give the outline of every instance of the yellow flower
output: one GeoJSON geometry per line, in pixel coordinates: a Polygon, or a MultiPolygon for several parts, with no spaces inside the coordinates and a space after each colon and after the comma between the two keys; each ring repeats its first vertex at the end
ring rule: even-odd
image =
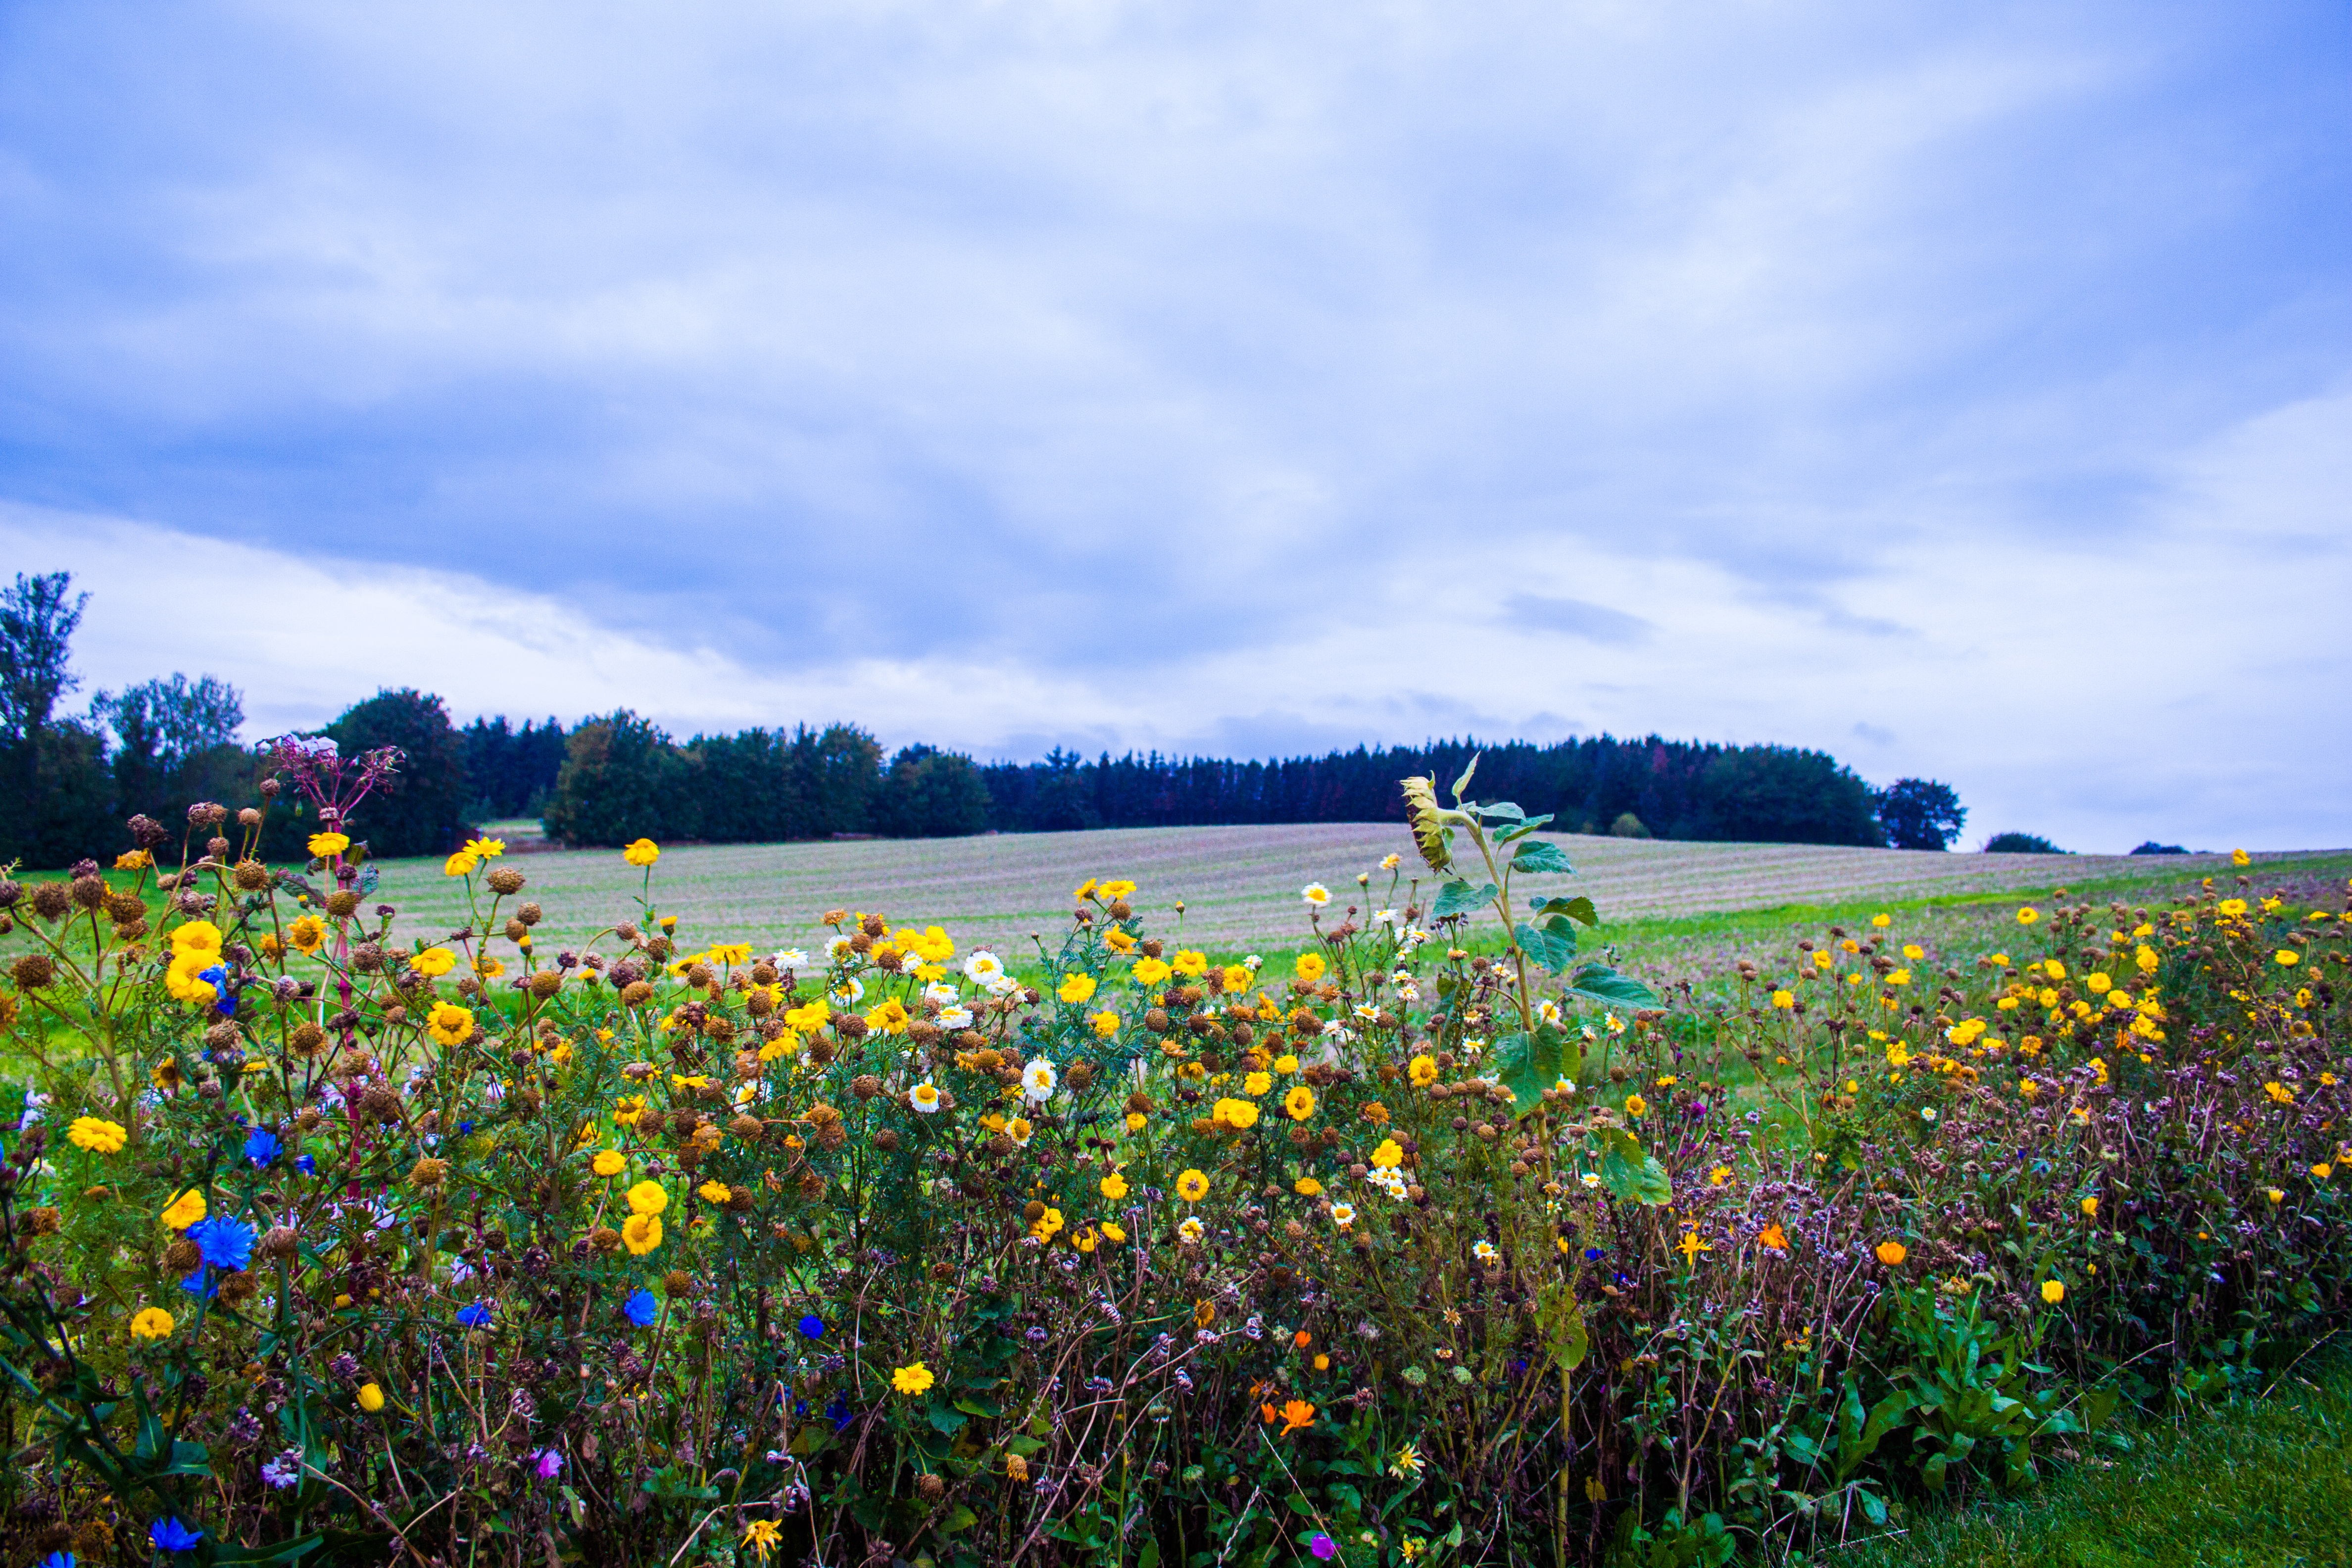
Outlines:
{"type": "Polygon", "coordinates": [[[491,837],[478,837],[468,841],[463,847],[464,851],[483,859],[494,858],[503,855],[506,847],[502,839],[491,837]]]}
{"type": "Polygon", "coordinates": [[[2040,918],[2039,911],[2031,906],[2025,906],[2019,909],[2015,917],[2019,924],[2028,926],[2037,922],[2040,918]]]}
{"type": "Polygon", "coordinates": [[[445,862],[444,870],[445,878],[460,878],[467,876],[478,868],[478,859],[474,856],[462,850],[448,857],[445,862]]]}
{"type": "Polygon", "coordinates": [[[1324,1191],[1323,1184],[1314,1176],[1302,1176],[1294,1183],[1294,1191],[1299,1195],[1310,1198],[1318,1195],[1324,1191]]]}
{"type": "Polygon", "coordinates": [[[2085,1216],[2095,1217],[2100,1201],[2095,1194],[2081,1199],[2081,1210],[2085,1216]]]}
{"type": "Polygon", "coordinates": [[[136,1313],[131,1320],[130,1331],[135,1338],[151,1341],[167,1337],[174,1331],[175,1320],[168,1310],[155,1307],[148,1307],[136,1313]]]}
{"type": "Polygon", "coordinates": [[[2265,1189],[2265,1194],[2269,1202],[2274,1205],[2282,1202],[2285,1194],[2282,1189],[2273,1187],[2265,1189]]]}
{"type": "Polygon", "coordinates": [[[1058,1208],[1048,1206],[1031,1226],[1031,1234],[1041,1242],[1048,1241],[1062,1229],[1065,1222],[1063,1215],[1058,1208]]]}
{"type": "Polygon", "coordinates": [[[1637,1119],[1644,1116],[1648,1108],[1646,1102],[1640,1094],[1636,1093],[1628,1097],[1624,1104],[1625,1112],[1630,1117],[1637,1119]]]}
{"type": "Polygon", "coordinates": [[[1426,1053],[1412,1058],[1408,1065],[1408,1074],[1410,1080],[1414,1086],[1425,1088],[1436,1081],[1439,1076],[1439,1070],[1433,1058],[1426,1053]]]}
{"type": "Polygon", "coordinates": [[[764,1519],[753,1519],[747,1523],[742,1539],[742,1544],[752,1549],[761,1563],[764,1564],[782,1535],[781,1526],[775,1521],[764,1519]]]}
{"type": "Polygon", "coordinates": [[[2310,1166],[2310,1174],[2322,1181],[2331,1179],[2333,1168],[2331,1163],[2322,1163],[2310,1166]]]}
{"type": "Polygon", "coordinates": [[[204,1195],[198,1189],[191,1188],[181,1193],[169,1203],[161,1214],[161,1221],[167,1227],[176,1231],[184,1231],[205,1217],[208,1209],[204,1195]]]}
{"type": "Polygon", "coordinates": [[[1124,1243],[1127,1238],[1127,1234],[1121,1226],[1107,1220],[1100,1225],[1101,1233],[1107,1240],[1115,1245],[1124,1243]]]}
{"type": "Polygon", "coordinates": [[[1129,1192],[1129,1186],[1121,1173],[1115,1171],[1099,1182],[1099,1189],[1105,1198],[1114,1201],[1125,1198],[1129,1192]]]}
{"type": "Polygon", "coordinates": [[[1177,953],[1173,962],[1174,971],[1188,977],[1197,977],[1205,973],[1207,967],[1206,954],[1201,951],[1184,950],[1177,953]]]}
{"type": "Polygon", "coordinates": [[[2233,866],[2242,868],[2250,864],[2251,858],[2247,851],[2242,848],[2234,848],[2231,853],[2231,858],[2233,866]]]}
{"type": "Polygon", "coordinates": [[[1248,988],[1252,976],[1251,971],[1243,964],[1227,965],[1221,971],[1220,984],[1223,993],[1229,994],[1239,994],[1248,988]]]}
{"type": "Polygon", "coordinates": [[[1125,1116],[1125,1127],[1130,1132],[1140,1132],[1148,1123],[1148,1118],[1144,1113],[1130,1111],[1125,1116]]]}
{"type": "Polygon", "coordinates": [[[624,1243],[632,1255],[643,1256],[659,1247],[663,1239],[663,1226],[656,1213],[635,1213],[623,1224],[622,1230],[624,1243]]]}
{"type": "Polygon", "coordinates": [[[2284,1105],[2294,1104],[2295,1095],[2294,1090],[2275,1080],[2264,1082],[2263,1090],[2274,1102],[2284,1105]]]}
{"type": "Polygon", "coordinates": [[[1081,901],[1095,898],[1097,889],[1097,884],[1095,879],[1089,879],[1074,890],[1073,895],[1074,900],[1081,901]]]}
{"type": "Polygon", "coordinates": [[[2293,967],[2300,963],[2300,954],[2292,949],[2280,949],[2274,954],[2274,963],[2283,967],[2293,967]]]}
{"type": "Polygon", "coordinates": [[[1097,988],[1097,982],[1091,977],[1078,973],[1071,973],[1064,978],[1055,994],[1064,1004],[1081,1005],[1091,999],[1097,988]]]}
{"type": "Polygon", "coordinates": [[[1733,1168],[1727,1164],[1719,1164],[1710,1170],[1708,1175],[1709,1184],[1716,1186],[1722,1186],[1730,1180],[1734,1173],[1733,1168]]]}
{"type": "Polygon", "coordinates": [[[1286,1112],[1294,1121],[1303,1121],[1312,1114],[1316,1107],[1315,1096],[1307,1086],[1301,1084],[1291,1088],[1284,1097],[1283,1106],[1286,1112]]]}
{"type": "Polygon", "coordinates": [[[625,862],[631,867],[644,868],[652,866],[658,858],[661,852],[659,847],[648,838],[641,837],[625,846],[623,851],[625,862]]]}
{"type": "Polygon", "coordinates": [[[293,921],[288,930],[287,941],[295,949],[307,956],[315,953],[323,943],[326,936],[326,929],[323,921],[314,915],[305,914],[293,921]]]}
{"type": "Polygon", "coordinates": [[[1176,1191],[1187,1203],[1199,1203],[1207,1194],[1211,1185],[1204,1173],[1196,1168],[1190,1168],[1181,1173],[1176,1181],[1176,1191]]]}
{"type": "Polygon", "coordinates": [[[614,1150],[602,1150],[592,1160],[592,1169],[596,1176],[608,1178],[620,1174],[626,1167],[626,1159],[614,1150]]]}
{"type": "Polygon", "coordinates": [[[424,949],[410,960],[411,966],[419,973],[428,978],[437,978],[446,974],[455,967],[456,956],[446,948],[435,946],[424,949]]]}
{"type": "Polygon", "coordinates": [[[1033,1126],[1026,1118],[1016,1116],[1007,1122],[1003,1131],[1018,1145],[1025,1145],[1034,1133],[1033,1126]]]}
{"type": "Polygon", "coordinates": [[[1775,1009],[1789,1010],[1793,1008],[1794,999],[1793,994],[1785,989],[1778,989],[1771,994],[1770,1004],[1775,1009]]]}
{"type": "Polygon", "coordinates": [[[1259,1119],[1259,1109],[1254,1101],[1234,1098],[1223,1098],[1215,1102],[1213,1111],[1213,1120],[1238,1131],[1246,1131],[1255,1126],[1259,1119]]]}
{"type": "Polygon", "coordinates": [[[1319,982],[1325,975],[1327,967],[1325,960],[1319,953],[1310,952],[1301,953],[1295,962],[1294,969],[1297,979],[1310,983],[1319,982]]]}
{"type": "Polygon", "coordinates": [[[323,858],[339,855],[350,847],[352,841],[344,833],[330,831],[312,834],[308,840],[309,852],[313,858],[323,858]]]}
{"type": "Polygon", "coordinates": [[[502,961],[485,955],[477,958],[472,966],[475,973],[481,978],[497,978],[504,974],[505,967],[502,961]]]}
{"type": "Polygon", "coordinates": [[[133,870],[144,868],[153,864],[152,853],[144,849],[135,849],[119,854],[113,865],[114,868],[120,870],[133,870]]]}
{"type": "Polygon", "coordinates": [[[713,1179],[705,1181],[696,1191],[706,1202],[715,1205],[726,1204],[732,1196],[732,1191],[729,1186],[713,1179]]]}
{"type": "Polygon", "coordinates": [[[1113,928],[1105,932],[1105,943],[1118,953],[1125,956],[1137,946],[1137,940],[1124,930],[1113,928]]]}
{"type": "Polygon", "coordinates": [[[907,1365],[895,1369],[892,1375],[893,1386],[898,1393],[909,1395],[919,1395],[932,1387],[937,1379],[922,1360],[919,1360],[907,1365]]]}
{"type": "Polygon", "coordinates": [[[175,954],[206,953],[216,954],[220,952],[223,938],[219,929],[209,921],[194,920],[185,921],[173,930],[170,940],[175,954]]]}
{"type": "Polygon", "coordinates": [[[127,1130],[120,1124],[107,1120],[87,1116],[74,1118],[68,1129],[68,1140],[79,1148],[103,1154],[119,1152],[127,1141],[127,1130]]]}
{"type": "Polygon", "coordinates": [[[1253,1097],[1261,1096],[1270,1091],[1272,1085],[1271,1074],[1262,1071],[1253,1071],[1246,1074],[1244,1080],[1244,1093],[1253,1097]]]}
{"type": "Polygon", "coordinates": [[[898,1035],[906,1033],[912,1020],[902,1002],[891,997],[865,1014],[866,1021],[870,1030],[887,1035],[898,1035]]]}
{"type": "Polygon", "coordinates": [[[2233,919],[2245,915],[2249,907],[2245,900],[2232,898],[2221,900],[2217,907],[2218,912],[2223,916],[2233,919]]]}
{"type": "Polygon", "coordinates": [[[371,1381],[361,1387],[357,1394],[357,1401],[362,1410],[371,1414],[380,1412],[385,1405],[385,1395],[378,1384],[371,1381]]]}
{"type": "Polygon", "coordinates": [[[1370,1163],[1377,1169],[1393,1169],[1401,1165],[1403,1158],[1403,1149],[1392,1139],[1384,1139],[1373,1151],[1370,1163]]]}
{"type": "Polygon", "coordinates": [[[638,1183],[627,1191],[625,1199],[633,1214],[650,1216],[661,1215],[666,1210],[668,1201],[667,1191],[660,1184],[649,1180],[638,1183]]]}
{"type": "Polygon", "coordinates": [[[470,1010],[447,1002],[436,1002],[427,1015],[426,1028],[429,1035],[442,1046],[456,1046],[468,1037],[474,1026],[474,1016],[470,1010]]]}
{"type": "Polygon", "coordinates": [[[1170,964],[1159,959],[1148,957],[1135,963],[1132,973],[1135,983],[1145,987],[1156,985],[1167,980],[1173,972],[1170,964]]]}
{"type": "Polygon", "coordinates": [[[1130,879],[1113,879],[1103,882],[1098,889],[1101,896],[1106,901],[1115,902],[1129,900],[1136,890],[1137,885],[1130,879]]]}
{"type": "Polygon", "coordinates": [[[1105,1011],[1089,1016],[1087,1022],[1098,1037],[1108,1038],[1117,1034],[1121,1024],[1120,1016],[1114,1012],[1105,1011]]]}
{"type": "Polygon", "coordinates": [[[2065,1288],[2062,1281],[2053,1279],[2043,1282],[2041,1288],[2041,1297],[2045,1303],[2054,1306],[2063,1302],[2065,1293],[2065,1288]]]}

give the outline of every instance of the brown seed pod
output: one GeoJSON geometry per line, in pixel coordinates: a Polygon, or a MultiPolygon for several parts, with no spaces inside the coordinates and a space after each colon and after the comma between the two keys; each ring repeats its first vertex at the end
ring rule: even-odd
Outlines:
{"type": "Polygon", "coordinates": [[[551,969],[539,971],[530,977],[529,988],[532,995],[542,1000],[555,995],[562,986],[562,976],[560,972],[551,969]]]}
{"type": "Polygon", "coordinates": [[[851,1089],[861,1100],[870,1100],[880,1093],[883,1086],[879,1078],[872,1074],[860,1074],[852,1080],[851,1089]]]}
{"type": "Polygon", "coordinates": [[[326,1038],[323,1029],[314,1022],[306,1021],[295,1026],[289,1037],[289,1045],[294,1051],[307,1058],[317,1055],[324,1047],[326,1038]]]}
{"type": "Polygon", "coordinates": [[[55,921],[64,916],[71,907],[72,901],[68,889],[64,884],[52,881],[37,884],[32,889],[30,900],[35,912],[46,920],[55,921]]]}
{"type": "Polygon", "coordinates": [[[747,1141],[757,1141],[764,1135],[767,1125],[758,1118],[740,1112],[729,1124],[729,1130],[737,1138],[747,1141]]]}
{"type": "Polygon", "coordinates": [[[623,1244],[623,1238],[619,1231],[612,1227],[600,1226],[591,1230],[588,1239],[592,1247],[600,1253],[611,1254],[619,1251],[623,1244]]]}
{"type": "Polygon", "coordinates": [[[748,997],[745,1004],[746,1009],[754,1018],[765,1018],[775,1011],[776,1005],[774,997],[766,990],[755,990],[748,997]]]}
{"type": "Polygon", "coordinates": [[[624,985],[620,999],[625,1006],[639,1006],[650,1001],[655,994],[655,987],[645,980],[634,980],[624,985]]]}
{"type": "Polygon", "coordinates": [[[938,1475],[926,1473],[917,1482],[917,1491],[925,1501],[936,1501],[946,1494],[946,1484],[938,1475]]]}
{"type": "Polygon", "coordinates": [[[448,1162],[425,1156],[415,1162],[409,1173],[409,1180],[413,1184],[428,1187],[439,1184],[448,1171],[448,1162]]]}
{"type": "Polygon", "coordinates": [[[684,979],[688,984],[696,989],[709,987],[715,976],[715,972],[706,964],[697,962],[685,972],[684,979]]]}
{"type": "Polygon", "coordinates": [[[489,870],[485,882],[495,893],[509,897],[520,890],[526,882],[522,873],[513,868],[501,866],[489,870]]]}
{"type": "Polygon", "coordinates": [[[518,918],[509,918],[505,923],[503,930],[506,937],[510,942],[520,943],[530,935],[530,928],[518,918]]]}
{"type": "Polygon", "coordinates": [[[237,1047],[241,1044],[242,1035],[237,1025],[231,1021],[224,1020],[211,1026],[205,1030],[205,1038],[208,1050],[217,1052],[237,1047]]]}
{"type": "Polygon", "coordinates": [[[896,1152],[900,1146],[900,1138],[896,1130],[883,1127],[873,1134],[872,1142],[875,1147],[885,1152],[896,1152]]]}
{"type": "Polygon", "coordinates": [[[403,1108],[399,1092],[381,1083],[369,1086],[361,1097],[363,1110],[377,1120],[388,1122],[400,1121],[403,1108]]]}
{"type": "Polygon", "coordinates": [[[125,892],[110,893],[105,900],[105,907],[110,918],[119,923],[127,923],[144,920],[146,911],[143,902],[135,895],[125,892]]]}
{"type": "Polygon", "coordinates": [[[843,1037],[853,1040],[864,1037],[868,1032],[868,1025],[862,1016],[853,1013],[835,1016],[835,1026],[843,1037]]]}
{"type": "Polygon", "coordinates": [[[238,1270],[225,1275],[218,1280],[216,1288],[219,1299],[231,1307],[242,1306],[258,1293],[259,1282],[251,1271],[238,1270]]]}
{"type": "Polygon", "coordinates": [[[278,1226],[271,1228],[257,1240],[255,1249],[257,1256],[267,1260],[291,1259],[299,1254],[299,1235],[292,1226],[278,1226]]]}
{"type": "Polygon", "coordinates": [[[52,959],[47,953],[28,952],[18,956],[11,966],[11,975],[19,990],[27,991],[47,986],[54,982],[56,971],[52,959]]]}
{"type": "Polygon", "coordinates": [[[71,881],[69,892],[72,901],[84,910],[96,910],[106,902],[110,890],[102,879],[95,874],[75,877],[71,881]]]}
{"type": "Polygon", "coordinates": [[[182,1277],[193,1272],[201,1266],[203,1259],[202,1250],[198,1244],[183,1236],[173,1240],[164,1250],[163,1262],[165,1272],[182,1277]]]}
{"type": "Polygon", "coordinates": [[[543,918],[543,910],[541,905],[535,901],[527,901],[519,906],[515,918],[519,920],[527,927],[538,925],[543,918]]]}
{"type": "Polygon", "coordinates": [[[338,918],[348,918],[356,913],[359,906],[359,895],[354,891],[345,889],[339,889],[327,896],[326,907],[329,913],[338,918]]]}

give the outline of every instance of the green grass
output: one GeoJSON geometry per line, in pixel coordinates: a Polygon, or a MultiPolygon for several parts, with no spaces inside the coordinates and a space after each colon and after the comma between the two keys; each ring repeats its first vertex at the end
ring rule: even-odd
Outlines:
{"type": "Polygon", "coordinates": [[[2130,1433],[2132,1447],[2075,1466],[2022,1500],[1975,1500],[1958,1510],[1915,1510],[1907,1531],[1818,1555],[1815,1562],[1842,1568],[2335,1568],[2352,1563],[2352,1354],[2323,1351],[2258,1394],[2242,1394],[2171,1423],[2144,1424],[2130,1433]]]}

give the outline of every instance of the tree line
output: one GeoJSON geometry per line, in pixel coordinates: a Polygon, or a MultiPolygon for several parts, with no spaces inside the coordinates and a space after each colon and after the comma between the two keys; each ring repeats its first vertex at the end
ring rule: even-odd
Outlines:
{"type": "MultiPolygon", "coordinates": [[[[551,838],[571,845],[619,845],[643,836],[661,841],[761,842],[854,836],[915,837],[1114,827],[1402,820],[1399,779],[1423,773],[1448,783],[1478,755],[1480,792],[1552,816],[1561,830],[1636,837],[1947,848],[1967,816],[1948,785],[1908,778],[1878,791],[1823,751],[1603,736],[1550,742],[1454,741],[1265,761],[1055,751],[1040,762],[989,763],[920,743],[887,752],[869,731],[850,723],[676,737],[627,710],[578,722],[478,718],[460,729],[437,695],[390,688],[352,705],[320,731],[348,753],[396,745],[406,756],[399,773],[360,807],[350,828],[379,857],[445,854],[486,821],[537,816],[551,838]]],[[[177,828],[193,803],[258,804],[259,761],[240,740],[243,694],[215,677],[175,674],[92,697],[85,712],[64,713],[61,703],[82,685],[68,666],[69,645],[88,599],[55,573],[0,587],[0,859],[47,868],[129,846],[123,824],[135,812],[177,828]]],[[[282,795],[272,809],[266,854],[298,858],[312,824],[303,805],[282,795]]]]}

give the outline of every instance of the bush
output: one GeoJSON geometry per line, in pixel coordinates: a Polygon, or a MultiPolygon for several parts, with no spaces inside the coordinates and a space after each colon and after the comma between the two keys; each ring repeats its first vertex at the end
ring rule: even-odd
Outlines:
{"type": "Polygon", "coordinates": [[[2150,840],[2141,843],[2129,852],[2134,856],[2175,856],[2185,855],[2189,852],[2183,847],[2176,845],[2165,845],[2150,840]]]}
{"type": "Polygon", "coordinates": [[[1876,816],[1891,847],[1901,849],[1945,851],[1958,837],[1968,816],[1952,786],[1935,781],[1904,777],[1875,796],[1876,816]]]}
{"type": "Polygon", "coordinates": [[[1997,853],[2055,855],[2067,853],[2045,837],[2032,834],[2011,831],[1994,835],[1985,843],[1982,853],[1997,853]]]}
{"type": "MultiPolygon", "coordinates": [[[[2346,919],[2202,889],[2165,910],[2075,904],[2019,910],[2009,948],[1969,965],[1874,925],[1809,935],[1796,968],[1656,995],[1576,953],[1589,902],[1515,899],[1514,872],[1549,868],[1514,806],[1439,805],[1417,780],[1412,843],[1433,871],[1418,894],[1393,866],[1381,901],[1426,923],[1322,926],[1286,975],[1168,942],[1134,913],[1131,883],[1090,880],[1027,982],[938,927],[837,910],[818,954],[688,937],[660,910],[658,850],[625,853],[642,908],[577,953],[537,951],[525,879],[488,847],[457,864],[477,918],[443,943],[396,942],[331,839],[315,881],[223,862],[0,890],[21,931],[4,1004],[10,1041],[40,1092],[0,1165],[0,1348],[14,1390],[8,1550],[126,1560],[201,1531],[200,1552],[351,1562],[1723,1562],[1738,1545],[1812,1548],[1930,1491],[2023,1485],[2122,1400],[2195,1399],[2283,1362],[2346,1309],[2346,919]],[[159,931],[118,897],[163,895],[159,931]]],[[[321,817],[352,787],[310,753],[278,751],[321,817]]]]}

